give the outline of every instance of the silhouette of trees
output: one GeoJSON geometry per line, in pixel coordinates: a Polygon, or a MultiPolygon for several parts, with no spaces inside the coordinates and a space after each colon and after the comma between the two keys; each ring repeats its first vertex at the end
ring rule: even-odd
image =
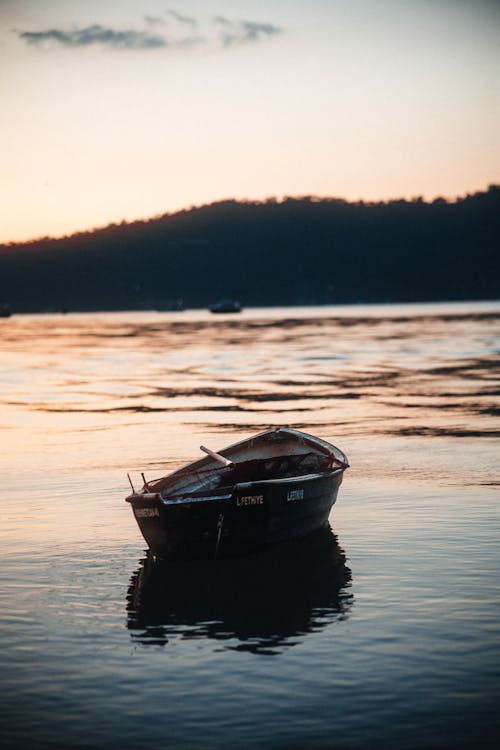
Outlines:
{"type": "Polygon", "coordinates": [[[488,190],[451,202],[438,198],[428,203],[421,199],[347,203],[344,199],[309,196],[253,201],[227,200],[131,223],[123,222],[57,239],[44,237],[28,242],[0,246],[0,301],[9,302],[15,311],[126,309],[164,308],[168,301],[182,297],[187,307],[207,306],[217,298],[229,296],[240,299],[244,305],[271,305],[475,299],[496,298],[499,264],[500,186],[491,185],[488,190]]]}

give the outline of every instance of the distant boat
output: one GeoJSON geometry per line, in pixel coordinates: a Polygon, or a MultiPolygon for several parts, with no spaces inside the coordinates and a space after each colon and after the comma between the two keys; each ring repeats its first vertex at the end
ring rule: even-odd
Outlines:
{"type": "Polygon", "coordinates": [[[0,304],[0,317],[6,318],[11,316],[12,315],[12,311],[10,305],[6,304],[2,304],[1,306],[0,304]]]}
{"type": "Polygon", "coordinates": [[[228,447],[217,453],[201,446],[207,456],[159,479],[146,481],[139,492],[134,491],[126,499],[131,505],[138,525],[152,553],[169,558],[206,558],[238,556],[264,546],[303,536],[327,524],[330,511],[335,501],[348,461],[342,451],[324,440],[289,428],[281,427],[270,429],[228,447]]]}
{"type": "Polygon", "coordinates": [[[221,299],[215,303],[210,306],[209,309],[212,313],[236,313],[241,312],[242,308],[240,302],[232,299],[221,299]]]}

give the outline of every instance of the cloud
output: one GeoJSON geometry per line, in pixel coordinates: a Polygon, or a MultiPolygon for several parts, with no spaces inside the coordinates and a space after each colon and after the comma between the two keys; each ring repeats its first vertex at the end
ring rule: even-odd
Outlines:
{"type": "Polygon", "coordinates": [[[156,16],[146,15],[145,14],[144,19],[147,24],[152,27],[160,26],[164,26],[166,25],[166,21],[160,16],[156,16]]]}
{"type": "Polygon", "coordinates": [[[247,42],[258,41],[263,36],[273,36],[282,33],[282,29],[279,27],[269,23],[259,23],[246,21],[242,21],[241,25],[244,31],[243,41],[247,42]]]}
{"type": "Polygon", "coordinates": [[[146,31],[126,30],[117,30],[96,24],[82,28],[76,28],[69,31],[58,29],[50,29],[43,31],[32,32],[26,31],[18,32],[19,37],[31,45],[40,46],[53,42],[61,46],[70,48],[100,45],[118,49],[153,49],[166,47],[170,45],[165,37],[159,34],[152,34],[146,31]]]}
{"type": "MultiPolygon", "coordinates": [[[[214,33],[213,26],[207,37],[193,33],[185,36],[168,36],[160,29],[167,24],[162,16],[145,15],[144,20],[149,29],[138,30],[130,29],[122,30],[95,24],[80,28],[76,27],[71,29],[51,28],[40,31],[15,31],[19,38],[29,45],[40,48],[57,46],[69,49],[96,46],[117,50],[147,50],[197,47],[209,42],[214,33]]],[[[274,24],[241,20],[232,20],[222,16],[217,16],[212,20],[217,28],[217,41],[225,48],[254,43],[281,33],[282,29],[274,24]]],[[[200,25],[196,19],[184,15],[173,10],[166,11],[179,23],[189,27],[194,31],[200,25]]]]}
{"type": "Polygon", "coordinates": [[[233,24],[234,23],[225,17],[218,15],[219,16],[215,16],[213,20],[217,24],[218,24],[225,26],[232,26],[233,24]]]}
{"type": "Polygon", "coordinates": [[[167,48],[192,47],[202,44],[205,40],[202,36],[188,36],[180,38],[168,38],[162,34],[145,31],[129,30],[117,30],[96,24],[83,28],[76,28],[71,30],[51,29],[36,32],[17,31],[18,36],[27,43],[33,46],[42,47],[53,44],[68,48],[78,48],[96,45],[121,50],[146,50],[167,48]]]}
{"type": "Polygon", "coordinates": [[[213,20],[216,25],[220,27],[219,38],[223,47],[228,47],[257,42],[264,38],[274,36],[282,33],[283,29],[273,24],[243,20],[239,21],[233,21],[223,16],[216,16],[213,20]]]}
{"type": "Polygon", "coordinates": [[[184,15],[175,10],[170,10],[166,11],[179,22],[183,24],[191,26],[193,28],[198,28],[198,21],[194,18],[184,15]]]}

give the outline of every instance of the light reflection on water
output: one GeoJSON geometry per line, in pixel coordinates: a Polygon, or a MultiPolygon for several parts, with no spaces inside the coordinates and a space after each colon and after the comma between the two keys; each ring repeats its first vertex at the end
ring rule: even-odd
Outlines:
{"type": "Polygon", "coordinates": [[[20,316],[0,321],[1,535],[0,598],[1,680],[3,699],[0,738],[7,747],[141,747],[153,743],[177,747],[448,747],[495,746],[499,728],[494,697],[500,675],[498,553],[498,364],[500,304],[252,310],[215,318],[204,312],[20,316]],[[157,476],[195,457],[200,442],[218,448],[265,427],[282,424],[296,426],[333,441],[346,452],[351,463],[330,520],[335,535],[290,549],[286,547],[222,566],[154,566],[144,555],[144,545],[126,502],[126,470],[157,476]]]}

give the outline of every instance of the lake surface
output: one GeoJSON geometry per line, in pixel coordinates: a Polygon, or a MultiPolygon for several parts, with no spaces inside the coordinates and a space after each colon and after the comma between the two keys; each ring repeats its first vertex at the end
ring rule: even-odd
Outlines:
{"type": "Polygon", "coordinates": [[[496,747],[499,739],[500,630],[499,385],[500,303],[257,309],[218,317],[205,312],[41,315],[14,316],[0,321],[1,530],[0,601],[0,741],[5,748],[146,748],[447,748],[496,747]],[[128,504],[127,470],[139,486],[141,470],[151,479],[198,457],[200,443],[216,450],[274,424],[297,427],[335,443],[351,461],[330,519],[331,528],[311,538],[234,561],[152,565],[128,504]]]}

